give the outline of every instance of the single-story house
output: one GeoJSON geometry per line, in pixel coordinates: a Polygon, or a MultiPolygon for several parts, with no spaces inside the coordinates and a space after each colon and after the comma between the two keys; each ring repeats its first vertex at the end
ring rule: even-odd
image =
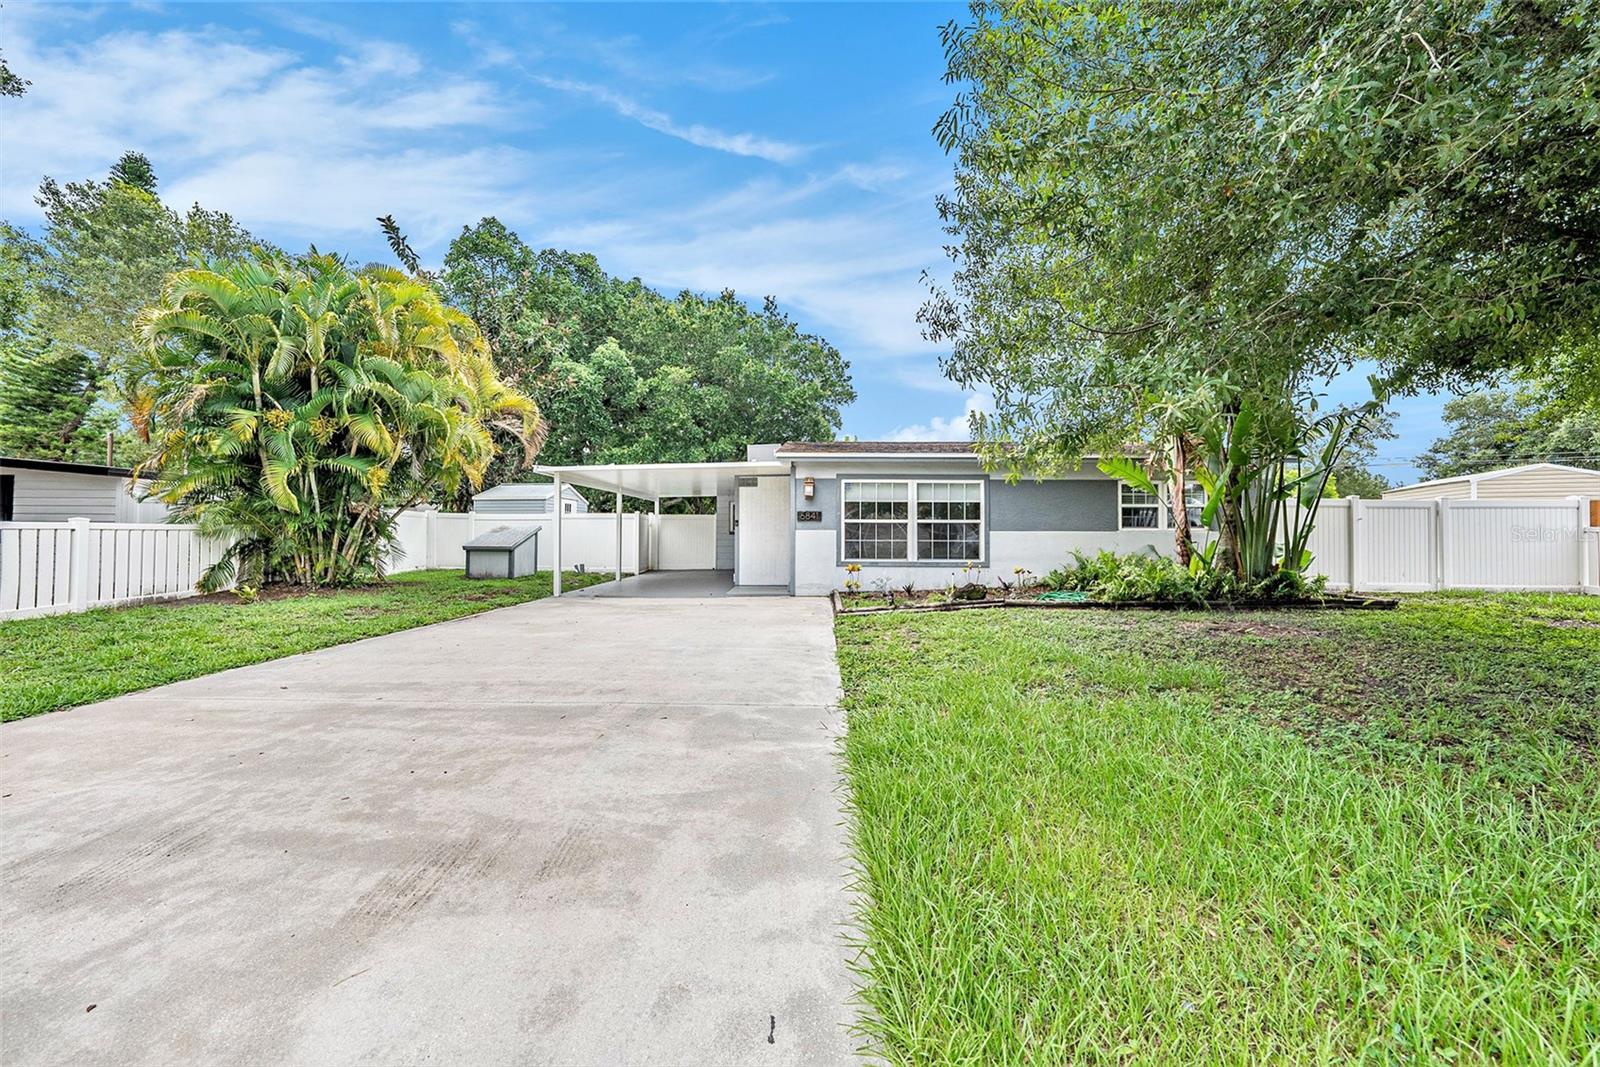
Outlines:
{"type": "Polygon", "coordinates": [[[1521,500],[1544,499],[1560,500],[1575,496],[1590,498],[1600,497],[1600,471],[1573,466],[1546,462],[1529,464],[1421,482],[1386,490],[1382,494],[1383,499],[1460,499],[1464,500],[1513,499],[1521,500]]]}
{"type": "Polygon", "coordinates": [[[81,463],[0,456],[0,521],[31,522],[63,522],[76,517],[104,523],[152,523],[165,521],[169,509],[161,501],[140,499],[146,484],[132,481],[132,469],[81,463]]]}
{"type": "MultiPolygon", "coordinates": [[[[1003,473],[985,471],[972,443],[832,441],[750,446],[745,462],[535,467],[564,488],[573,485],[656,502],[673,497],[717,497],[717,522],[686,526],[662,541],[654,566],[673,570],[678,559],[727,561],[735,585],[821,596],[844,585],[849,564],[858,564],[861,587],[942,587],[954,581],[1012,579],[1016,567],[1040,576],[1068,562],[1073,549],[1172,552],[1171,512],[1166,504],[1089,466],[1049,478],[1008,481],[1003,473]],[[683,536],[730,541],[725,555],[710,543],[680,552],[683,536]]],[[[559,546],[559,517],[552,530],[559,546]]]]}
{"type": "MultiPolygon", "coordinates": [[[[472,511],[483,514],[506,514],[527,515],[550,514],[556,490],[553,483],[505,483],[473,495],[472,511]]],[[[586,513],[589,509],[587,500],[569,484],[562,489],[563,509],[565,514],[586,513]]]]}

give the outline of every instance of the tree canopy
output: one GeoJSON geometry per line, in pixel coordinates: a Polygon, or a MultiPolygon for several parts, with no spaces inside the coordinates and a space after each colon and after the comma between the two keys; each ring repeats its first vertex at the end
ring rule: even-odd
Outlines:
{"type": "Polygon", "coordinates": [[[46,218],[40,239],[0,223],[0,268],[5,280],[5,310],[0,315],[0,451],[49,458],[91,460],[103,458],[108,430],[123,437],[118,451],[130,459],[148,450],[143,440],[149,401],[135,390],[144,358],[133,327],[138,311],[158,298],[167,275],[189,263],[234,260],[258,243],[227,215],[195,205],[183,214],[165,206],[155,193],[157,179],[146,157],[130,151],[114,165],[107,180],[60,184],[46,177],[37,196],[46,218]]]}
{"type": "Polygon", "coordinates": [[[1549,462],[1600,469],[1600,405],[1567,405],[1524,383],[1511,388],[1490,390],[1454,398],[1446,403],[1443,412],[1446,432],[1416,461],[1427,478],[1443,478],[1538,462],[1549,462]]]}
{"type": "Polygon", "coordinates": [[[1180,3],[974,5],[971,24],[946,28],[950,81],[967,87],[935,131],[958,159],[956,192],[942,207],[960,241],[955,293],[929,307],[930,324],[957,342],[951,368],[959,378],[998,378],[1003,422],[1026,407],[1049,408],[1062,389],[1099,401],[1044,427],[1079,436],[1127,408],[1108,391],[1158,365],[1232,367],[1282,351],[1294,367],[1323,377],[1367,356],[1378,361],[1385,391],[1456,384],[1536,361],[1554,345],[1594,337],[1600,316],[1600,24],[1584,0],[1288,5],[1262,0],[1186,0],[1180,3]]]}
{"type": "Polygon", "coordinates": [[[1042,467],[1076,461],[1089,451],[1148,439],[1169,469],[1183,471],[1187,443],[1203,449],[1221,490],[1243,500],[1246,479],[1274,467],[1273,451],[1303,471],[1313,441],[1354,428],[1377,404],[1361,407],[1353,421],[1329,419],[1323,392],[1332,377],[1370,360],[1374,402],[1411,390],[1469,383],[1545,360],[1552,350],[1586,351],[1600,320],[1600,32],[1585,0],[1380,0],[1362,5],[1284,4],[1263,0],[1131,0],[1121,3],[974,4],[969,23],[947,27],[948,80],[963,88],[934,131],[956,160],[955,194],[941,201],[957,269],[949,290],[937,292],[922,313],[931,335],[953,345],[946,369],[963,385],[989,385],[996,410],[979,425],[995,459],[1042,467]]]}
{"type": "MultiPolygon", "coordinates": [[[[495,218],[464,229],[448,249],[439,278],[447,298],[481,326],[500,375],[538,400],[551,429],[541,457],[550,463],[679,462],[742,459],[750,442],[832,438],[840,427],[843,407],[855,398],[846,361],[828,341],[802,331],[770,298],[755,312],[729,290],[711,299],[687,291],[670,300],[638,280],[609,276],[592,255],[553,250],[535,251],[495,218]]],[[[513,472],[503,463],[490,472],[490,482],[513,472]]]]}

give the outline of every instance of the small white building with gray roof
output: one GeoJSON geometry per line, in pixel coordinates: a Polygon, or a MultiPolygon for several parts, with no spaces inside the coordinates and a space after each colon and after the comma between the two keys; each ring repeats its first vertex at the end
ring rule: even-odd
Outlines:
{"type": "MultiPolygon", "coordinates": [[[[474,495],[472,511],[482,514],[535,515],[554,513],[551,505],[556,487],[552,482],[537,483],[504,483],[474,495]]],[[[571,485],[562,486],[563,514],[585,514],[589,509],[586,499],[571,485]]]]}

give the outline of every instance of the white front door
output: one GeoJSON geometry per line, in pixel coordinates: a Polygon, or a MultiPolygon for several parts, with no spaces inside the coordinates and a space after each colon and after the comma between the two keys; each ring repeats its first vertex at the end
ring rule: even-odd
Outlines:
{"type": "Polygon", "coordinates": [[[790,579],[792,544],[792,532],[789,512],[791,504],[790,480],[787,476],[757,477],[755,486],[742,486],[738,489],[737,510],[737,583],[743,585],[788,586],[790,579]]]}

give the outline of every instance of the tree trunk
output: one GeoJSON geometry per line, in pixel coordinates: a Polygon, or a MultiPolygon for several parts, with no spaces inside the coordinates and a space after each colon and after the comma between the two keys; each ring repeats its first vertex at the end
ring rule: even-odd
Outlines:
{"type": "Polygon", "coordinates": [[[1175,553],[1177,562],[1186,569],[1190,566],[1193,554],[1186,497],[1187,467],[1187,448],[1182,432],[1176,435],[1173,452],[1171,495],[1174,524],[1175,553]]]}

